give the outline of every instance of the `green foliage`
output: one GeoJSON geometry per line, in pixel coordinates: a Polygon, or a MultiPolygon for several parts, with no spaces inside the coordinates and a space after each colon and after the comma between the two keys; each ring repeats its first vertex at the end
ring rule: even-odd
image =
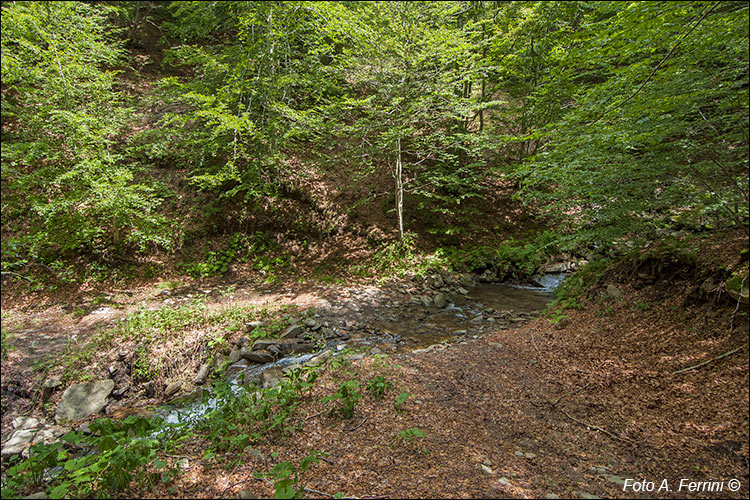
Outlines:
{"type": "Polygon", "coordinates": [[[77,498],[108,495],[128,488],[133,480],[147,486],[165,473],[166,462],[157,458],[158,452],[164,446],[161,440],[154,437],[154,432],[162,428],[163,422],[156,417],[149,419],[138,416],[129,416],[121,422],[100,418],[90,425],[91,435],[72,432],[64,435],[61,442],[50,444],[39,443],[31,446],[28,459],[17,461],[7,469],[4,479],[2,497],[14,496],[19,489],[29,484],[42,487],[44,474],[51,469],[59,471],[46,486],[50,498],[72,497],[77,498]]]}
{"type": "Polygon", "coordinates": [[[340,401],[338,407],[331,410],[332,415],[337,414],[346,419],[351,419],[354,414],[354,409],[356,404],[360,397],[360,384],[358,380],[352,379],[341,383],[335,393],[329,396],[325,396],[322,400],[323,404],[332,401],[340,401]]]}
{"type": "MultiPolygon", "coordinates": [[[[298,467],[289,462],[281,462],[276,465],[267,474],[256,473],[256,477],[260,478],[269,476],[275,479],[274,484],[274,498],[281,499],[304,498],[304,487],[301,483],[301,477],[312,464],[319,463],[319,458],[327,455],[311,449],[307,455],[301,459],[298,467]]],[[[273,456],[277,457],[278,453],[274,451],[273,456]]]]}
{"type": "Polygon", "coordinates": [[[373,399],[381,399],[392,387],[392,382],[386,379],[383,375],[374,376],[367,384],[367,390],[370,395],[373,399]]]}
{"type": "Polygon", "coordinates": [[[417,427],[413,427],[399,431],[395,437],[396,442],[404,443],[408,443],[413,441],[418,438],[425,438],[425,433],[417,427]]]}
{"type": "MultiPolygon", "coordinates": [[[[573,3],[568,11],[554,17],[560,25],[574,24],[576,29],[561,29],[549,40],[551,57],[544,62],[551,77],[526,92],[530,99],[544,99],[546,95],[559,95],[553,119],[536,127],[530,138],[540,145],[535,155],[520,163],[516,171],[523,183],[522,197],[529,203],[545,207],[549,214],[580,214],[563,218],[579,227],[586,226],[599,232],[606,243],[632,229],[641,232],[669,224],[677,217],[716,227],[738,226],[747,228],[748,123],[748,9],[738,2],[719,3],[691,2],[666,2],[655,6],[643,1],[612,4],[573,3]]],[[[552,21],[546,14],[532,20],[540,27],[552,21]]],[[[559,8],[538,4],[538,13],[559,8]]]]}
{"type": "Polygon", "coordinates": [[[235,386],[222,382],[215,385],[213,394],[204,393],[202,398],[214,401],[215,407],[196,423],[194,427],[210,444],[204,455],[206,459],[222,454],[234,453],[249,450],[252,444],[259,442],[264,438],[271,439],[284,436],[295,431],[297,427],[292,418],[303,394],[310,391],[317,377],[317,371],[310,367],[293,369],[276,387],[248,389],[244,386],[235,386]]]}
{"type": "Polygon", "coordinates": [[[182,267],[187,273],[196,278],[206,277],[226,273],[232,263],[250,260],[253,264],[253,268],[261,272],[267,276],[267,281],[272,281],[275,273],[285,268],[288,264],[288,257],[274,254],[278,252],[279,248],[277,243],[269,238],[267,234],[258,230],[252,237],[241,233],[236,233],[232,235],[227,249],[222,251],[208,251],[202,261],[193,263],[183,263],[182,267]]]}
{"type": "Polygon", "coordinates": [[[24,2],[2,4],[2,104],[3,126],[2,172],[4,192],[2,257],[4,261],[53,261],[59,257],[84,252],[107,256],[127,248],[142,252],[157,247],[170,248],[171,241],[165,228],[165,219],[154,212],[160,201],[148,183],[135,181],[134,170],[114,148],[115,138],[125,127],[130,110],[124,106],[122,95],[114,89],[115,72],[110,69],[120,61],[124,51],[106,23],[112,8],[103,4],[24,2]]]}
{"type": "Polygon", "coordinates": [[[410,393],[406,392],[401,392],[396,398],[394,402],[394,406],[398,413],[401,413],[403,410],[403,404],[411,395],[410,393]]]}

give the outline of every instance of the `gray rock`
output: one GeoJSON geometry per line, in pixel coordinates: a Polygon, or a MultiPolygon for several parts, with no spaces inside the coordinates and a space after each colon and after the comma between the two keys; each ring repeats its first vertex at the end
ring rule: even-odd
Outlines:
{"type": "Polygon", "coordinates": [[[241,353],[240,349],[232,349],[228,357],[228,360],[230,364],[236,363],[241,357],[241,353]]]}
{"type": "Polygon", "coordinates": [[[143,386],[145,393],[146,397],[150,397],[154,395],[155,393],[155,389],[154,385],[152,381],[148,381],[143,384],[143,386]]]}
{"type": "Polygon", "coordinates": [[[259,321],[253,321],[246,323],[246,327],[247,331],[251,331],[255,329],[256,328],[263,326],[263,322],[259,321]]]}
{"type": "Polygon", "coordinates": [[[541,267],[542,272],[547,273],[557,273],[566,272],[574,268],[574,262],[555,262],[557,263],[552,263],[545,265],[541,267]]]}
{"type": "Polygon", "coordinates": [[[216,353],[214,357],[214,370],[215,372],[219,372],[222,368],[223,364],[226,362],[226,358],[223,354],[219,353],[216,353]]]}
{"type": "Polygon", "coordinates": [[[312,343],[306,342],[300,339],[294,338],[286,339],[279,344],[280,349],[282,354],[286,356],[287,355],[301,353],[311,352],[314,350],[314,346],[312,343]]]}
{"type": "Polygon", "coordinates": [[[57,376],[52,376],[45,380],[43,387],[46,389],[55,389],[61,386],[62,382],[61,377],[57,376]]]}
{"type": "Polygon", "coordinates": [[[39,500],[39,499],[43,500],[48,498],[46,492],[42,491],[34,493],[33,493],[27,496],[23,497],[25,499],[35,499],[39,500]]]}
{"type": "Polygon", "coordinates": [[[611,284],[609,284],[606,288],[606,293],[608,297],[618,300],[622,298],[622,292],[615,286],[611,284]]]}
{"type": "Polygon", "coordinates": [[[277,367],[275,367],[265,370],[261,376],[261,386],[264,388],[269,388],[274,387],[280,384],[283,377],[283,372],[281,368],[277,367]]]}
{"type": "Polygon", "coordinates": [[[238,376],[241,373],[245,371],[250,365],[248,361],[244,359],[239,361],[228,366],[225,375],[227,379],[232,380],[238,376]]]}
{"type": "Polygon", "coordinates": [[[238,498],[246,500],[256,499],[260,498],[257,495],[250,490],[243,490],[238,494],[238,498]]]}
{"type": "Polygon", "coordinates": [[[585,492],[581,492],[579,495],[579,497],[583,499],[593,500],[602,499],[599,496],[591,494],[585,492]]]}
{"type": "Polygon", "coordinates": [[[62,384],[61,378],[57,376],[53,376],[45,380],[43,384],[42,396],[43,402],[49,400],[52,395],[62,384]]]}
{"type": "Polygon", "coordinates": [[[444,286],[444,281],[442,277],[438,274],[434,275],[430,278],[430,285],[434,288],[440,288],[444,286]]]}
{"type": "Polygon", "coordinates": [[[23,452],[28,447],[35,436],[39,431],[39,429],[22,429],[20,430],[16,430],[5,444],[0,452],[3,457],[8,457],[23,452]]]}
{"type": "Polygon", "coordinates": [[[110,379],[72,385],[66,389],[57,408],[56,415],[56,420],[58,423],[75,421],[80,420],[97,413],[102,410],[107,403],[107,398],[114,388],[115,382],[110,379]]]}
{"type": "Polygon", "coordinates": [[[469,321],[472,323],[478,323],[482,322],[484,318],[483,317],[482,315],[477,315],[479,316],[476,316],[469,321]]]}
{"type": "Polygon", "coordinates": [[[544,498],[548,500],[554,500],[562,498],[558,495],[553,493],[547,493],[544,498]]]}
{"type": "Polygon", "coordinates": [[[164,398],[168,398],[172,396],[178,392],[182,386],[182,382],[178,380],[170,383],[166,386],[164,393],[164,398]]]}
{"type": "Polygon", "coordinates": [[[490,467],[484,464],[480,464],[479,467],[483,475],[488,476],[486,477],[490,477],[495,474],[494,473],[490,467]]]}
{"type": "Polygon", "coordinates": [[[262,350],[252,351],[243,349],[242,354],[242,358],[252,362],[259,363],[267,363],[273,361],[274,357],[272,353],[266,350],[262,350]]]}
{"type": "Polygon", "coordinates": [[[514,451],[514,455],[518,457],[522,458],[524,457],[524,453],[520,451],[516,451],[515,453],[514,451]]]}
{"type": "Polygon", "coordinates": [[[319,326],[317,321],[316,320],[311,318],[308,318],[303,321],[304,326],[313,329],[317,326],[319,326]]]}
{"type": "Polygon", "coordinates": [[[23,430],[36,428],[40,426],[40,421],[33,417],[22,416],[17,418],[13,420],[11,425],[14,429],[23,430]]]}
{"type": "Polygon", "coordinates": [[[425,295],[423,295],[419,297],[419,298],[424,307],[430,307],[432,304],[432,299],[429,297],[425,295]]]}
{"type": "Polygon", "coordinates": [[[200,368],[195,378],[194,382],[198,385],[202,385],[207,379],[210,367],[209,363],[204,363],[200,368]]]}
{"type": "Polygon", "coordinates": [[[276,340],[264,339],[259,339],[254,342],[252,346],[252,350],[268,350],[270,346],[276,345],[280,342],[276,340]]]}
{"type": "Polygon", "coordinates": [[[505,477],[501,477],[498,481],[498,484],[501,486],[511,486],[511,482],[505,477]]]}
{"type": "Polygon", "coordinates": [[[454,335],[465,335],[467,332],[467,330],[461,329],[462,330],[457,330],[452,333],[454,335]]]}
{"type": "Polygon", "coordinates": [[[469,291],[462,287],[459,287],[457,290],[457,292],[463,295],[467,295],[469,291]]]}
{"type": "Polygon", "coordinates": [[[296,337],[304,331],[303,327],[300,325],[291,325],[281,336],[282,339],[292,338],[296,337]]]}
{"type": "Polygon", "coordinates": [[[610,482],[623,486],[625,485],[625,479],[624,479],[619,476],[611,474],[605,476],[605,479],[610,482]]]}
{"type": "Polygon", "coordinates": [[[604,466],[592,466],[589,471],[593,474],[601,475],[608,474],[609,472],[609,468],[604,466]]]}
{"type": "Polygon", "coordinates": [[[442,293],[438,293],[433,297],[434,305],[438,308],[442,308],[446,306],[446,299],[444,294],[442,293]]]}
{"type": "Polygon", "coordinates": [[[536,454],[528,452],[524,454],[524,455],[526,459],[532,459],[536,458],[536,454]]]}

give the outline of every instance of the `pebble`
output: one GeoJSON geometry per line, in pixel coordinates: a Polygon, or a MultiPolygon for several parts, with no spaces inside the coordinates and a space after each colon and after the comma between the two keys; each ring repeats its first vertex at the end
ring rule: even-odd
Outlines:
{"type": "Polygon", "coordinates": [[[498,481],[498,484],[501,486],[511,486],[511,482],[505,477],[501,477],[498,481]]]}
{"type": "Polygon", "coordinates": [[[484,464],[480,464],[480,469],[483,474],[488,477],[492,476],[494,473],[491,468],[484,464]]]}
{"type": "Polygon", "coordinates": [[[612,474],[605,476],[605,479],[610,482],[623,486],[625,485],[625,479],[621,478],[622,477],[615,475],[612,474]]]}

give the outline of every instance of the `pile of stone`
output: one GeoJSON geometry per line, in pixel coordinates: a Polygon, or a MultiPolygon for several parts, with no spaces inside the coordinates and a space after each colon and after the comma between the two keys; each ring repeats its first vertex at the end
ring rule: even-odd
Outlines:
{"type": "Polygon", "coordinates": [[[476,283],[471,275],[463,274],[456,274],[445,272],[443,273],[435,273],[425,278],[415,278],[414,285],[406,291],[412,295],[411,302],[415,304],[422,304],[425,308],[434,307],[439,309],[445,307],[450,303],[454,303],[458,300],[459,301],[469,293],[468,289],[474,286],[476,283]]]}

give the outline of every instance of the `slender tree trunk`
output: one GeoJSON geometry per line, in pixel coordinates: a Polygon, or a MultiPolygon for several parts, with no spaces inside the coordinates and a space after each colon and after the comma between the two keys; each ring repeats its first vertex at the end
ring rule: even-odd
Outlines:
{"type": "Polygon", "coordinates": [[[402,175],[401,140],[399,136],[398,141],[398,152],[396,162],[395,180],[396,182],[396,205],[399,228],[399,235],[402,242],[404,241],[403,212],[403,188],[402,175]]]}

